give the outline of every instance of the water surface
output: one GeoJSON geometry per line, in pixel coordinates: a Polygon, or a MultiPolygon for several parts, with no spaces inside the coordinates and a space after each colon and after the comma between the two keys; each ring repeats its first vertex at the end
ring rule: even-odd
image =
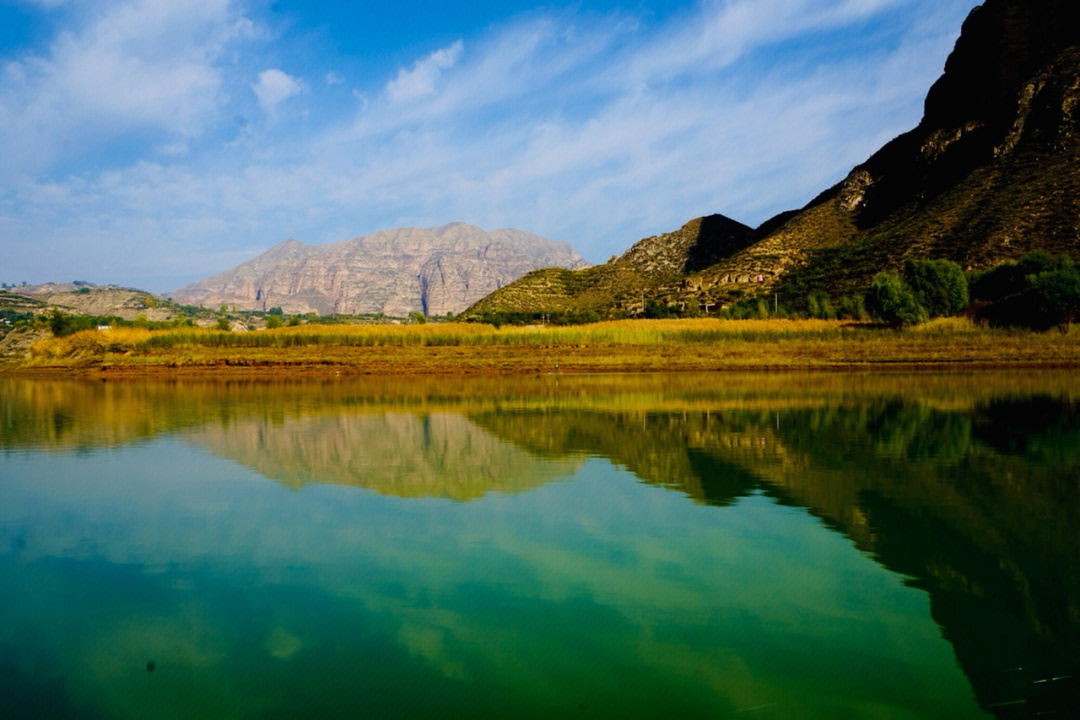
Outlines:
{"type": "Polygon", "coordinates": [[[969,375],[724,375],[248,383],[0,381],[0,694],[5,717],[547,717],[998,717],[1075,716],[1080,668],[1080,384],[1067,373],[969,375]]]}

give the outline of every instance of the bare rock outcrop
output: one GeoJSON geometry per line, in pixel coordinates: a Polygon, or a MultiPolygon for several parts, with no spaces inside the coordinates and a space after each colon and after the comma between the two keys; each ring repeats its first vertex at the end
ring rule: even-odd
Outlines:
{"type": "Polygon", "coordinates": [[[287,313],[407,315],[415,310],[432,316],[459,313],[477,300],[533,270],[548,267],[579,268],[587,265],[571,246],[517,230],[506,229],[487,232],[462,222],[429,229],[398,229],[319,246],[306,245],[294,239],[284,241],[258,257],[222,273],[187,286],[171,294],[176,302],[213,308],[223,305],[250,310],[268,310],[277,306],[287,313]]]}

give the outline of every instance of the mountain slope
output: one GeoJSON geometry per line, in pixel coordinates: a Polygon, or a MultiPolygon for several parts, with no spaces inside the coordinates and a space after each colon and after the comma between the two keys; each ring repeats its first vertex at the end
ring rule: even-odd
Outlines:
{"type": "Polygon", "coordinates": [[[817,288],[839,294],[860,290],[879,269],[899,266],[906,257],[945,257],[968,267],[982,267],[1038,249],[1075,254],[1080,250],[1080,124],[1080,7],[1062,0],[990,0],[970,13],[943,75],[928,92],[923,120],[918,127],[891,142],[755,246],[702,274],[702,286],[723,297],[741,289],[723,281],[756,260],[767,285],[782,278],[781,288],[791,299],[817,288]]]}
{"type": "Polygon", "coordinates": [[[971,12],[940,79],[928,90],[923,120],[915,129],[894,139],[801,210],[784,213],[758,227],[751,239],[711,258],[708,266],[634,284],[607,269],[604,284],[579,273],[527,277],[475,306],[484,311],[544,311],[564,307],[591,307],[613,315],[635,311],[647,297],[678,305],[692,299],[701,306],[719,305],[764,292],[778,291],[788,305],[798,306],[811,291],[821,290],[836,296],[863,291],[876,271],[900,267],[907,257],[949,258],[968,268],[984,267],[1038,249],[1080,256],[1080,5],[1073,0],[989,0],[971,12]],[[545,281],[567,291],[538,292],[545,281]],[[531,304],[522,303],[524,284],[532,291],[531,304]]]}
{"type": "Polygon", "coordinates": [[[655,294],[658,288],[709,266],[749,245],[755,237],[751,228],[721,215],[712,215],[690,221],[677,231],[641,239],[622,255],[602,265],[580,270],[542,270],[529,274],[470,307],[467,313],[474,316],[502,312],[592,312],[612,314],[641,308],[643,296],[655,294]]]}
{"type": "Polygon", "coordinates": [[[248,262],[178,290],[171,296],[178,303],[216,307],[222,304],[256,311],[280,307],[287,313],[352,314],[379,313],[399,317],[418,310],[432,316],[460,312],[471,303],[528,272],[546,266],[581,267],[586,264],[572,247],[520,231],[507,229],[487,232],[462,222],[429,229],[398,229],[320,246],[310,246],[290,238],[248,262]]]}

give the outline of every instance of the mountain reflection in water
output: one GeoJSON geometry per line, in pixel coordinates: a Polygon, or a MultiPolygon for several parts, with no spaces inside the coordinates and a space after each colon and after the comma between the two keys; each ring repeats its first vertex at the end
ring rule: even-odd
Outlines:
{"type": "MultiPolygon", "coordinates": [[[[1048,713],[1066,717],[1080,707],[1080,390],[1068,374],[1032,376],[759,377],[534,378],[515,381],[402,381],[401,386],[367,381],[302,383],[94,383],[0,380],[0,452],[76,452],[136,445],[164,437],[180,439],[292,488],[320,484],[358,486],[382,495],[474,501],[491,493],[518,493],[575,475],[589,458],[603,458],[651,485],[676,490],[703,504],[724,508],[760,494],[811,513],[930,599],[930,609],[983,709],[1004,718],[1048,713]]],[[[298,653],[300,641],[281,628],[273,633],[272,654],[298,653]]],[[[428,652],[445,664],[455,662],[445,647],[428,652]]],[[[418,627],[411,643],[436,642],[418,627]]]]}

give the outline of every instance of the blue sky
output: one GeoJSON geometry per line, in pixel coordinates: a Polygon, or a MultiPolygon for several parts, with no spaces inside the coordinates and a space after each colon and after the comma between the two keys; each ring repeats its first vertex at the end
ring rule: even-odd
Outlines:
{"type": "Polygon", "coordinates": [[[693,217],[718,211],[753,226],[782,210],[801,206],[896,134],[917,125],[926,91],[939,74],[973,0],[723,0],[714,2],[544,5],[483,0],[461,9],[441,3],[252,2],[0,0],[0,282],[82,279],[166,291],[242,262],[288,237],[320,244],[390,228],[464,221],[486,228],[514,227],[573,244],[588,260],[600,263],[645,236],[674,229],[693,217]]]}

